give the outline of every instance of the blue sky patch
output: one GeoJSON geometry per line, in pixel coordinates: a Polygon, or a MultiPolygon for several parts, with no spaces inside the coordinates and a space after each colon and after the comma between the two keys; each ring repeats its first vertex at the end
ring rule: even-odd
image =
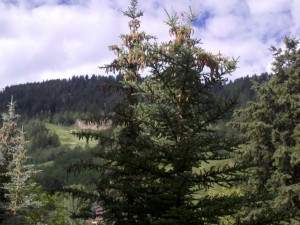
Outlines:
{"type": "Polygon", "coordinates": [[[201,12],[199,16],[197,18],[193,23],[194,26],[201,27],[206,27],[207,20],[213,16],[207,11],[203,11],[205,12],[201,12]]]}

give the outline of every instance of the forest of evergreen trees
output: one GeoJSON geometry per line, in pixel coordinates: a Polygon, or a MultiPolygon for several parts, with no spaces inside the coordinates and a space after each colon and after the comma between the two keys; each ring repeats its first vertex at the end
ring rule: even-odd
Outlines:
{"type": "Polygon", "coordinates": [[[114,62],[101,66],[108,74],[115,73],[119,76],[75,76],[69,79],[47,81],[39,83],[17,85],[5,88],[0,94],[0,109],[2,113],[2,125],[0,131],[0,224],[47,224],[51,225],[76,224],[135,225],[188,225],[221,224],[225,225],[300,224],[300,47],[300,40],[291,36],[284,37],[284,48],[271,47],[274,59],[272,75],[266,74],[248,76],[227,82],[226,77],[236,70],[238,61],[219,54],[215,55],[204,50],[198,39],[193,38],[192,23],[196,16],[192,10],[186,14],[185,22],[177,13],[168,14],[168,24],[172,41],[160,43],[150,35],[140,31],[140,18],[144,15],[137,7],[137,0],[132,0],[124,15],[129,18],[129,33],[121,36],[122,44],[109,47],[115,54],[114,62]],[[72,125],[78,118],[102,125],[112,121],[107,129],[89,129],[73,130],[72,134],[79,138],[98,141],[95,146],[65,146],[57,133],[49,132],[45,123],[72,125]],[[149,75],[141,80],[140,73],[147,68],[149,75]],[[101,209],[100,215],[95,212],[95,208],[101,209]]]}
{"type": "MultiPolygon", "coordinates": [[[[122,94],[112,90],[108,87],[120,85],[121,77],[93,75],[94,76],[74,76],[69,79],[53,80],[36,83],[31,83],[16,85],[4,88],[0,95],[0,111],[5,111],[12,95],[17,103],[16,107],[17,111],[21,113],[23,119],[30,119],[37,118],[52,123],[58,124],[72,125],[79,117],[86,118],[89,114],[101,111],[106,112],[112,112],[115,104],[122,99],[122,94]]],[[[254,82],[262,83],[268,80],[271,76],[264,72],[263,74],[243,77],[232,80],[223,84],[215,84],[214,91],[216,95],[225,96],[229,98],[236,98],[238,102],[238,107],[243,106],[250,100],[255,100],[256,96],[255,92],[252,88],[254,82]]]]}
{"type": "Polygon", "coordinates": [[[0,107],[1,111],[5,110],[12,95],[17,102],[17,110],[22,113],[22,117],[31,118],[38,118],[46,120],[52,123],[70,124],[74,123],[74,119],[84,115],[88,112],[104,111],[112,111],[113,102],[118,100],[118,93],[110,91],[100,92],[99,90],[111,85],[118,85],[120,77],[106,76],[96,76],[94,75],[90,77],[86,76],[74,76],[70,79],[52,80],[39,83],[31,83],[16,85],[4,88],[4,89],[0,94],[0,107]]]}

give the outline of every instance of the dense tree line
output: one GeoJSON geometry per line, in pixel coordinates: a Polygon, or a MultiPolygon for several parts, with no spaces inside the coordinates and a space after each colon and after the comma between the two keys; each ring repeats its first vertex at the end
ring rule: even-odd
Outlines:
{"type": "Polygon", "coordinates": [[[261,84],[267,81],[271,78],[272,75],[267,73],[263,73],[259,75],[254,75],[250,77],[248,76],[238,78],[232,81],[231,80],[225,84],[219,85],[216,87],[215,94],[218,95],[226,96],[228,98],[232,98],[237,100],[237,106],[235,107],[244,107],[247,103],[249,101],[256,101],[258,96],[257,96],[256,92],[253,88],[254,84],[257,83],[261,84]]]}
{"type": "Polygon", "coordinates": [[[54,123],[67,124],[72,124],[74,120],[84,113],[88,112],[101,111],[106,112],[112,110],[113,104],[119,97],[117,93],[111,91],[99,92],[99,89],[105,89],[105,86],[118,85],[120,77],[106,76],[94,76],[74,76],[70,79],[54,80],[46,81],[38,83],[31,83],[16,85],[4,88],[4,89],[0,94],[0,109],[1,111],[5,110],[6,104],[13,95],[17,103],[17,110],[21,112],[23,117],[31,118],[38,117],[54,123]]]}
{"type": "MultiPolygon", "coordinates": [[[[121,76],[114,77],[112,76],[94,76],[74,76],[70,79],[52,80],[39,83],[30,83],[11,86],[4,89],[0,94],[0,111],[5,111],[6,104],[13,95],[17,103],[17,110],[21,112],[23,118],[38,118],[51,123],[70,125],[74,123],[77,118],[86,118],[100,111],[104,114],[112,112],[115,104],[122,98],[122,94],[116,91],[119,88],[116,88],[122,78],[121,76]],[[115,86],[115,90],[111,90],[110,86],[115,86]]],[[[231,98],[237,98],[239,106],[244,106],[248,100],[255,100],[256,96],[255,92],[252,88],[254,81],[261,83],[269,79],[270,75],[265,74],[243,77],[221,84],[215,84],[214,91],[216,95],[225,96],[231,98]]]]}

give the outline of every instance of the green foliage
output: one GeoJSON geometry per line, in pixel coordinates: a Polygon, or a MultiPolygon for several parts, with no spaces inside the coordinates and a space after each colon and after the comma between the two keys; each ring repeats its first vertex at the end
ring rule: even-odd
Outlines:
{"type": "Polygon", "coordinates": [[[67,146],[66,146],[62,145],[64,146],[48,148],[42,151],[40,151],[30,152],[29,155],[30,155],[29,162],[33,163],[37,165],[49,162],[49,161],[53,161],[52,162],[58,159],[63,155],[68,152],[73,151],[67,146]]]}
{"type": "Polygon", "coordinates": [[[237,106],[238,108],[243,107],[247,104],[248,101],[255,101],[257,100],[257,96],[255,91],[253,88],[253,84],[256,83],[263,83],[269,80],[271,76],[267,73],[263,73],[258,76],[257,75],[253,75],[252,77],[247,76],[245,77],[238,78],[225,84],[226,85],[222,84],[216,85],[213,89],[214,94],[233,99],[237,99],[237,106]]]}
{"type": "Polygon", "coordinates": [[[143,12],[142,11],[138,11],[137,7],[138,3],[138,1],[136,0],[132,0],[131,2],[131,6],[129,7],[127,11],[123,12],[125,16],[126,16],[132,19],[135,19],[139,17],[143,16],[143,12]]]}
{"type": "Polygon", "coordinates": [[[38,171],[33,170],[32,165],[25,165],[27,158],[25,154],[24,143],[24,138],[22,133],[20,141],[17,151],[13,153],[12,160],[9,165],[10,169],[6,174],[6,176],[10,177],[10,182],[4,184],[3,187],[6,192],[6,196],[9,202],[7,209],[11,211],[14,216],[20,215],[24,211],[30,206],[36,205],[39,206],[39,201],[34,201],[35,195],[34,193],[30,193],[35,184],[30,178],[38,171]]]}
{"type": "Polygon", "coordinates": [[[40,186],[36,186],[33,191],[37,195],[37,199],[42,202],[42,206],[36,209],[28,211],[25,216],[25,224],[30,224],[30,225],[34,224],[41,225],[83,225],[83,219],[75,218],[82,214],[82,211],[87,211],[91,204],[88,200],[83,200],[75,197],[69,194],[61,193],[47,194],[40,186]]]}
{"type": "Polygon", "coordinates": [[[119,94],[109,90],[104,93],[99,93],[99,88],[102,88],[104,83],[107,85],[117,84],[119,80],[119,77],[105,76],[100,76],[92,75],[91,77],[83,76],[73,77],[69,79],[56,80],[52,80],[39,83],[31,83],[16,85],[10,87],[6,87],[0,94],[0,110],[4,110],[12,94],[18,102],[18,111],[22,112],[22,116],[31,119],[35,117],[51,123],[57,123],[66,125],[70,125],[74,123],[76,119],[83,116],[87,112],[101,111],[104,112],[111,112],[115,102],[119,99],[119,94]]]}
{"type": "Polygon", "coordinates": [[[84,161],[91,161],[93,149],[84,148],[78,147],[71,149],[65,145],[61,147],[52,149],[48,149],[47,151],[43,152],[36,156],[32,156],[40,163],[39,167],[43,171],[34,177],[37,183],[41,184],[46,191],[52,193],[60,191],[63,187],[78,184],[80,184],[88,187],[87,190],[93,190],[95,185],[93,181],[99,176],[99,172],[86,171],[82,171],[82,173],[78,174],[69,173],[66,171],[66,167],[71,164],[75,164],[84,161]],[[46,161],[51,159],[54,161],[46,161]]]}
{"type": "Polygon", "coordinates": [[[4,185],[10,182],[10,177],[6,175],[10,170],[9,166],[12,159],[13,153],[17,151],[19,142],[18,137],[18,131],[17,126],[15,121],[19,117],[15,113],[14,103],[13,104],[8,105],[8,113],[3,113],[2,116],[3,121],[3,125],[0,131],[0,204],[0,222],[3,222],[5,216],[8,212],[6,208],[6,204],[9,204],[9,200],[6,195],[8,195],[4,188],[4,185]]]}
{"type": "Polygon", "coordinates": [[[43,151],[48,148],[53,148],[58,147],[61,145],[59,137],[55,132],[49,132],[44,123],[38,120],[29,120],[28,122],[24,124],[25,129],[26,131],[25,135],[27,140],[28,140],[28,144],[27,146],[30,152],[39,151],[43,151]]]}
{"type": "Polygon", "coordinates": [[[76,198],[68,194],[54,193],[57,189],[62,189],[64,185],[69,185],[78,183],[89,184],[90,180],[85,177],[95,178],[95,174],[84,173],[77,177],[73,175],[68,175],[65,170],[66,165],[75,161],[87,158],[89,150],[84,151],[79,147],[71,149],[67,146],[61,146],[57,135],[48,131],[42,122],[35,120],[30,121],[24,126],[28,128],[27,136],[30,141],[28,145],[31,149],[31,160],[38,164],[52,160],[54,161],[52,166],[45,167],[39,166],[45,170],[37,174],[30,165],[27,165],[28,160],[24,146],[24,134],[18,129],[15,121],[18,117],[14,112],[14,105],[10,104],[8,113],[3,115],[4,124],[0,131],[1,163],[1,196],[1,224],[51,224],[55,225],[76,224],[82,224],[84,219],[74,218],[82,215],[82,210],[87,211],[91,204],[89,201],[76,198]],[[37,186],[33,179],[44,186],[46,190],[52,192],[53,194],[46,193],[41,186],[37,186]]]}
{"type": "MultiPolygon", "coordinates": [[[[143,174],[140,175],[140,171],[132,165],[138,162],[134,162],[135,148],[141,148],[136,141],[139,139],[139,127],[134,120],[134,112],[132,106],[137,104],[138,100],[135,95],[137,91],[135,88],[128,85],[129,82],[140,83],[141,79],[139,72],[146,67],[146,57],[148,49],[150,46],[149,41],[152,37],[147,35],[143,32],[139,32],[140,22],[138,19],[143,14],[136,9],[137,1],[132,1],[131,7],[124,13],[132,19],[129,23],[130,33],[125,35],[120,35],[123,42],[121,47],[114,45],[109,48],[116,53],[117,57],[111,64],[101,67],[108,72],[118,72],[123,78],[122,88],[117,88],[124,93],[124,99],[115,107],[112,120],[117,127],[113,131],[111,136],[107,136],[107,133],[102,131],[82,131],[76,132],[77,136],[97,139],[100,143],[98,147],[94,151],[94,156],[100,160],[92,161],[87,161],[79,165],[74,164],[71,169],[75,171],[85,169],[100,172],[100,176],[96,180],[96,188],[97,194],[93,197],[104,207],[104,218],[107,223],[122,224],[145,224],[144,218],[148,215],[138,214],[142,209],[140,204],[141,198],[134,186],[135,179],[143,179],[143,174]]],[[[105,122],[106,118],[99,122],[105,122]]]]}
{"type": "Polygon", "coordinates": [[[48,133],[53,135],[57,135],[61,144],[62,145],[67,146],[71,148],[75,148],[77,146],[85,147],[86,146],[93,147],[97,145],[97,141],[93,140],[89,140],[88,143],[86,140],[82,139],[80,139],[80,140],[72,135],[72,133],[74,130],[78,130],[79,128],[75,126],[66,126],[58,125],[47,123],[45,123],[46,128],[48,129],[48,133]]]}
{"type": "Polygon", "coordinates": [[[20,103],[19,107],[27,118],[35,117],[50,122],[45,124],[38,120],[29,120],[25,125],[26,134],[17,128],[15,106],[11,101],[8,112],[2,115],[3,125],[0,131],[0,224],[6,224],[73,225],[82,224],[85,217],[91,218],[90,205],[97,204],[104,208],[103,217],[105,224],[139,225],[260,224],[299,224],[300,218],[300,91],[300,58],[299,41],[291,37],[285,38],[285,49],[270,48],[274,53],[273,75],[263,74],[259,76],[241,78],[226,84],[226,76],[236,69],[236,60],[217,54],[206,52],[200,45],[200,40],[192,38],[195,13],[170,14],[166,24],[171,27],[169,33],[173,40],[163,43],[151,42],[153,37],[139,31],[141,12],[137,9],[138,0],[133,0],[124,15],[130,18],[129,34],[121,35],[122,45],[109,46],[117,58],[110,64],[100,67],[108,72],[119,73],[117,77],[86,76],[8,87],[0,95],[0,103],[13,93],[20,103]],[[87,121],[101,125],[112,122],[113,128],[105,130],[78,130],[74,127],[57,125],[72,125],[80,116],[87,121]],[[236,110],[231,125],[239,130],[239,135],[223,124],[231,117],[236,101],[242,109],[236,110]],[[37,164],[44,171],[38,174],[28,162],[37,164]],[[145,69],[151,74],[143,80],[140,74],[145,69]],[[64,188],[74,194],[58,193],[64,188]],[[87,141],[71,136],[71,132],[81,139],[85,137],[87,141]],[[31,156],[29,161],[26,152],[27,147],[31,156]],[[246,177],[243,169],[247,169],[247,181],[243,182],[246,177]],[[240,156],[236,161],[237,149],[240,156]]]}
{"type": "Polygon", "coordinates": [[[26,151],[24,147],[25,143],[24,137],[24,133],[17,128],[16,119],[19,116],[15,114],[15,104],[12,99],[8,107],[8,113],[2,113],[3,125],[0,131],[0,144],[1,156],[0,161],[2,166],[0,170],[1,184],[0,188],[1,190],[1,208],[5,214],[4,224],[22,224],[22,220],[26,211],[28,211],[29,207],[40,207],[40,202],[36,200],[35,194],[30,192],[36,185],[30,178],[38,172],[30,165],[26,165],[27,158],[26,151]]]}
{"type": "Polygon", "coordinates": [[[220,217],[230,214],[240,206],[242,196],[235,193],[228,195],[209,195],[206,190],[217,185],[224,186],[231,185],[243,178],[238,165],[228,164],[228,159],[234,156],[234,149],[239,143],[235,137],[226,135],[214,125],[229,114],[234,106],[234,101],[222,99],[212,94],[212,89],[219,83],[224,83],[224,75],[231,73],[235,68],[236,60],[230,60],[220,54],[216,55],[207,52],[199,46],[200,41],[191,38],[193,31],[191,26],[193,15],[187,16],[187,24],[182,24],[176,14],[170,17],[170,33],[174,40],[152,46],[148,64],[152,75],[136,88],[140,91],[136,94],[143,100],[133,107],[135,111],[135,119],[140,129],[140,137],[136,141],[140,148],[136,148],[133,155],[133,167],[142,171],[144,177],[135,179],[133,188],[141,198],[146,197],[146,201],[141,203],[141,207],[150,215],[149,224],[218,224],[220,217]],[[218,161],[218,167],[210,166],[214,161],[218,161]]]}
{"type": "MultiPolygon", "coordinates": [[[[68,126],[73,125],[78,118],[87,119],[96,116],[100,110],[102,114],[100,118],[111,113],[116,103],[120,101],[123,97],[123,93],[115,90],[119,90],[121,76],[114,77],[96,76],[94,75],[90,77],[79,76],[66,80],[66,79],[46,81],[41,83],[30,83],[6,87],[3,92],[0,92],[0,110],[4,110],[6,106],[5,104],[13,94],[18,101],[18,110],[22,115],[22,120],[34,118],[54,124],[58,124],[68,126]]],[[[254,91],[251,88],[254,80],[260,83],[269,79],[269,75],[265,74],[257,76],[239,78],[224,85],[217,85],[214,89],[216,94],[221,96],[236,97],[239,101],[239,106],[244,106],[248,100],[255,100],[256,96],[254,91]]],[[[26,133],[29,131],[26,127],[26,133]]]]}
{"type": "Polygon", "coordinates": [[[233,107],[234,102],[218,98],[212,95],[212,89],[216,84],[224,81],[224,75],[234,71],[237,62],[221,55],[213,55],[199,47],[199,40],[191,39],[193,15],[189,15],[187,24],[181,24],[177,15],[170,16],[170,35],[175,36],[175,40],[160,44],[150,44],[150,37],[137,31],[141,22],[135,18],[141,16],[136,10],[136,1],[132,1],[132,5],[125,14],[133,19],[129,22],[130,34],[121,36],[123,43],[122,47],[114,46],[110,47],[118,56],[112,63],[103,67],[108,71],[121,73],[124,77],[123,90],[126,94],[125,99],[114,109],[114,115],[118,122],[111,136],[95,131],[86,131],[76,132],[77,136],[99,139],[99,145],[94,151],[94,155],[100,159],[93,162],[89,161],[79,164],[75,164],[69,169],[74,171],[86,169],[100,172],[101,176],[97,179],[96,193],[89,193],[104,209],[103,217],[107,224],[157,224],[188,224],[193,225],[215,223],[219,222],[220,217],[233,213],[240,203],[243,196],[235,192],[231,194],[219,196],[206,194],[206,190],[217,184],[223,186],[230,185],[242,178],[237,165],[227,163],[232,158],[234,149],[239,143],[235,137],[226,136],[214,125],[227,116],[233,107]],[[139,71],[147,67],[152,75],[144,81],[140,83],[139,71]],[[209,166],[202,166],[219,160],[219,167],[209,166]]]}
{"type": "Polygon", "coordinates": [[[237,110],[235,114],[236,122],[231,124],[238,128],[246,137],[249,141],[243,147],[243,160],[254,165],[250,171],[249,180],[244,187],[244,193],[251,194],[255,197],[252,204],[245,208],[237,218],[240,224],[284,224],[284,221],[291,224],[291,219],[293,218],[299,221],[300,195],[300,166],[299,153],[300,95],[300,58],[299,41],[291,37],[285,37],[285,49],[271,47],[274,57],[273,70],[274,74],[269,81],[261,85],[256,84],[255,89],[259,98],[257,102],[250,102],[245,109],[237,110]]]}

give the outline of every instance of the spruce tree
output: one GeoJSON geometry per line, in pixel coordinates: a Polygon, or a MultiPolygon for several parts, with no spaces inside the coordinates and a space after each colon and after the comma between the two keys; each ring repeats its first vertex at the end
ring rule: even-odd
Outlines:
{"type": "Polygon", "coordinates": [[[233,194],[225,195],[209,195],[206,189],[229,185],[241,179],[241,174],[237,172],[239,168],[230,161],[234,150],[238,143],[234,137],[228,137],[218,130],[216,124],[225,117],[233,108],[234,102],[224,100],[212,95],[211,89],[217,84],[224,82],[224,76],[236,69],[236,61],[228,59],[220,54],[215,55],[207,52],[199,46],[200,40],[191,39],[193,15],[188,15],[187,25],[176,14],[169,16],[170,34],[175,35],[175,40],[160,44],[149,44],[148,39],[144,42],[145,34],[135,32],[139,25],[138,17],[142,15],[136,11],[137,1],[132,1],[132,5],[125,14],[132,19],[129,24],[131,29],[130,35],[122,35],[123,47],[111,46],[112,50],[116,51],[118,58],[111,64],[105,67],[110,71],[120,71],[124,78],[123,87],[127,96],[123,102],[116,107],[114,117],[118,119],[119,126],[115,128],[112,137],[108,137],[98,132],[85,131],[76,133],[80,137],[92,137],[100,140],[99,151],[95,151],[95,155],[102,160],[98,164],[93,162],[71,167],[71,169],[79,169],[83,167],[100,171],[101,175],[97,183],[97,194],[95,198],[104,208],[104,220],[109,224],[201,224],[218,223],[221,217],[234,212],[241,198],[233,194]],[[138,71],[145,66],[150,69],[150,77],[140,84],[138,71]]]}
{"type": "Polygon", "coordinates": [[[15,114],[14,105],[9,103],[8,108],[8,113],[2,113],[3,126],[0,130],[0,169],[0,198],[1,202],[0,207],[0,220],[2,223],[5,216],[4,214],[7,212],[6,204],[8,203],[8,199],[6,195],[7,193],[4,188],[4,184],[10,183],[10,177],[6,175],[9,170],[10,163],[12,160],[12,154],[17,151],[18,145],[18,132],[16,120],[19,116],[15,114]]]}
{"type": "Polygon", "coordinates": [[[91,162],[85,162],[78,165],[69,166],[71,171],[86,169],[91,169],[100,172],[99,180],[95,181],[96,185],[96,194],[93,199],[104,208],[103,219],[108,224],[123,224],[121,225],[147,224],[146,219],[147,215],[143,211],[143,200],[139,194],[139,185],[135,185],[144,179],[144,175],[139,169],[141,162],[137,153],[143,147],[139,145],[139,126],[134,119],[135,113],[133,106],[138,103],[137,90],[135,86],[141,82],[141,72],[146,66],[147,50],[150,46],[149,42],[153,37],[142,32],[139,32],[140,22],[139,18],[144,14],[137,9],[137,0],[132,0],[130,7],[123,14],[130,18],[129,25],[130,33],[121,35],[122,45],[120,46],[114,45],[109,48],[116,54],[116,58],[111,64],[105,65],[99,68],[105,69],[107,73],[118,73],[122,78],[122,83],[118,86],[114,86],[106,85],[101,88],[102,91],[113,89],[121,93],[124,98],[115,106],[113,115],[103,115],[99,117],[90,119],[90,121],[101,123],[106,122],[110,119],[113,121],[113,131],[108,136],[106,132],[85,130],[73,133],[79,137],[94,138],[99,140],[99,147],[94,150],[95,160],[91,162]]]}
{"type": "Polygon", "coordinates": [[[174,39],[165,43],[153,45],[149,53],[147,63],[151,75],[138,87],[139,91],[137,95],[142,99],[134,108],[136,113],[136,120],[140,127],[140,136],[142,148],[138,154],[142,162],[141,168],[145,177],[140,184],[140,194],[145,200],[145,208],[149,216],[149,224],[191,225],[208,224],[219,224],[221,217],[233,213],[241,202],[242,197],[232,194],[209,195],[208,189],[223,186],[229,186],[242,179],[242,173],[237,172],[243,168],[234,164],[232,160],[235,148],[239,142],[235,137],[224,134],[217,126],[233,109],[235,102],[229,99],[220,98],[214,95],[212,90],[215,85],[224,83],[226,75],[234,71],[236,67],[236,60],[227,58],[220,54],[213,54],[205,51],[200,45],[200,40],[192,38],[193,31],[192,24],[195,17],[191,9],[190,13],[179,15],[175,13],[169,16],[167,23],[170,27],[170,34],[174,39]]]}
{"type": "Polygon", "coordinates": [[[2,224],[19,224],[23,223],[22,218],[23,213],[31,207],[39,206],[39,202],[34,201],[35,194],[30,192],[36,184],[30,180],[30,177],[37,172],[30,165],[26,165],[27,155],[26,157],[24,145],[25,144],[23,131],[17,128],[16,119],[20,116],[15,113],[15,103],[12,99],[8,107],[8,113],[2,113],[3,125],[0,131],[0,144],[1,156],[0,160],[1,164],[1,172],[0,177],[2,182],[0,187],[1,199],[1,210],[2,224]]]}
{"type": "Polygon", "coordinates": [[[254,85],[258,96],[258,101],[249,103],[246,108],[235,111],[235,121],[231,124],[236,127],[244,134],[248,141],[243,147],[243,156],[242,160],[247,161],[254,165],[249,172],[249,181],[242,187],[245,193],[252,194],[253,198],[253,203],[247,207],[236,217],[239,224],[299,224],[300,200],[300,165],[299,150],[300,104],[300,59],[299,40],[292,37],[286,37],[284,41],[285,45],[284,49],[280,48],[271,47],[274,56],[273,69],[273,74],[271,78],[268,82],[254,85]]]}

